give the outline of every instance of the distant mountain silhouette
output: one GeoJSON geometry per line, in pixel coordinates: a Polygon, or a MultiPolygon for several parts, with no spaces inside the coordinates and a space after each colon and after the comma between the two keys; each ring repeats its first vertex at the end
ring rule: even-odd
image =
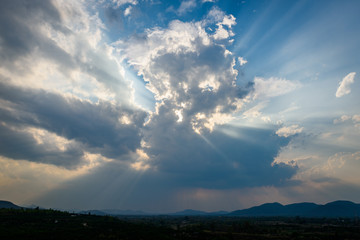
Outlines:
{"type": "Polygon", "coordinates": [[[142,211],[128,210],[107,209],[102,209],[104,210],[91,210],[81,211],[78,213],[83,214],[90,214],[103,216],[108,215],[114,215],[112,216],[121,215],[153,215],[142,211]]]}
{"type": "Polygon", "coordinates": [[[82,214],[86,214],[97,215],[102,216],[111,215],[107,213],[99,210],[87,210],[85,211],[81,211],[77,213],[82,214]]]}
{"type": "Polygon", "coordinates": [[[185,209],[185,210],[169,214],[169,215],[173,215],[177,216],[175,215],[187,216],[206,215],[206,212],[202,211],[195,210],[191,209],[185,209]]]}
{"type": "Polygon", "coordinates": [[[173,213],[168,214],[168,215],[179,216],[217,216],[229,214],[229,212],[224,211],[210,212],[200,211],[191,209],[187,209],[185,210],[173,213]]]}
{"type": "Polygon", "coordinates": [[[234,211],[227,215],[234,216],[245,216],[249,217],[270,216],[291,216],[314,217],[358,217],[360,214],[360,204],[356,204],[352,202],[348,201],[334,201],[336,202],[331,202],[324,205],[320,205],[313,203],[298,203],[286,205],[283,205],[279,203],[268,203],[258,206],[246,209],[234,211]]]}
{"type": "MultiPolygon", "coordinates": [[[[284,205],[276,202],[274,203],[267,203],[246,209],[233,211],[233,212],[220,211],[214,212],[208,212],[189,209],[173,213],[165,214],[159,214],[161,215],[184,216],[229,216],[252,217],[265,217],[276,216],[293,217],[297,216],[304,217],[329,217],[327,218],[346,217],[352,218],[355,217],[360,217],[360,204],[357,204],[350,201],[339,200],[322,205],[307,202],[284,205]]],[[[106,210],[90,210],[78,212],[83,214],[104,215],[160,215],[158,214],[153,214],[140,211],[126,210],[116,210],[108,209],[106,210]]],[[[23,208],[8,201],[0,200],[0,208],[15,209],[19,209],[23,208]]]]}
{"type": "Polygon", "coordinates": [[[111,215],[152,215],[150,214],[142,211],[134,210],[123,210],[111,209],[108,209],[104,210],[100,210],[107,213],[111,215]]]}
{"type": "Polygon", "coordinates": [[[0,200],[0,210],[1,208],[14,209],[21,209],[22,207],[16,205],[11,202],[2,200],[0,200]]]}

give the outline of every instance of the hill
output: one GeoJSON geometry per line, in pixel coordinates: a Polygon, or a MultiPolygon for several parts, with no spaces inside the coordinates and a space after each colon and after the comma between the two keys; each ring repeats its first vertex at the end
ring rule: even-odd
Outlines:
{"type": "Polygon", "coordinates": [[[0,200],[0,209],[4,208],[7,209],[21,209],[22,207],[16,205],[11,202],[2,200],[0,200]]]}
{"type": "Polygon", "coordinates": [[[288,217],[292,216],[311,217],[327,217],[331,218],[338,217],[358,217],[360,214],[360,204],[356,204],[352,202],[348,201],[334,201],[336,202],[331,202],[324,205],[320,205],[313,203],[298,203],[286,205],[283,205],[279,203],[268,203],[258,206],[246,209],[233,211],[227,215],[231,216],[257,217],[278,216],[283,216],[288,217]]]}

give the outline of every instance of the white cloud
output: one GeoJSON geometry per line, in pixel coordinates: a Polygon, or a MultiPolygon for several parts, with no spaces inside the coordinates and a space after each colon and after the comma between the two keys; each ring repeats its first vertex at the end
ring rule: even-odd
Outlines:
{"type": "MultiPolygon", "coordinates": [[[[76,96],[80,98],[96,102],[100,99],[109,101],[114,100],[130,104],[132,97],[132,88],[129,81],[123,79],[123,68],[113,53],[113,48],[104,43],[103,34],[104,26],[99,17],[86,11],[86,7],[79,1],[54,1],[53,3],[60,18],[55,24],[51,24],[52,20],[38,18],[31,15],[33,14],[22,14],[21,18],[9,22],[17,29],[27,29],[30,35],[29,39],[24,38],[19,35],[19,41],[26,41],[26,45],[29,49],[22,52],[28,52],[11,63],[12,64],[20,64],[25,70],[12,71],[11,68],[4,64],[0,64],[0,74],[4,77],[8,78],[14,84],[26,87],[40,88],[54,92],[76,96]]],[[[20,11],[25,6],[18,5],[20,11]]],[[[0,49],[0,52],[9,48],[0,49]]],[[[18,16],[14,12],[12,16],[18,16]]]]}
{"type": "Polygon", "coordinates": [[[267,102],[263,101],[265,102],[261,102],[255,106],[246,111],[242,114],[243,116],[243,118],[251,120],[256,119],[262,117],[262,113],[261,110],[266,107],[267,103],[267,102]]]}
{"type": "Polygon", "coordinates": [[[351,119],[351,116],[347,115],[343,115],[338,119],[336,119],[332,122],[335,124],[347,121],[347,120],[351,119]]]}
{"type": "Polygon", "coordinates": [[[124,12],[124,16],[127,16],[131,14],[132,6],[130,6],[126,8],[124,12]]]}
{"type": "MultiPolygon", "coordinates": [[[[130,41],[117,43],[123,53],[127,62],[134,67],[147,83],[147,87],[154,95],[155,99],[159,101],[153,114],[149,121],[156,119],[162,110],[166,109],[172,113],[167,118],[177,124],[188,124],[195,132],[199,133],[204,130],[212,131],[216,125],[223,124],[233,119],[232,114],[240,109],[240,105],[235,81],[238,72],[234,69],[235,59],[231,52],[227,50],[223,44],[219,44],[213,36],[204,30],[210,25],[215,25],[228,28],[235,24],[235,19],[232,15],[228,15],[216,8],[211,11],[201,22],[182,22],[178,20],[172,21],[167,28],[155,28],[146,30],[146,38],[134,38],[130,41]]],[[[225,35],[229,36],[228,29],[225,35]]]]}
{"type": "Polygon", "coordinates": [[[307,169],[299,175],[299,178],[314,179],[323,178],[325,177],[335,179],[339,179],[358,185],[360,179],[359,177],[358,170],[360,166],[360,152],[358,151],[356,152],[340,152],[333,154],[335,155],[330,156],[324,161],[319,164],[307,169]]]}
{"type": "Polygon", "coordinates": [[[238,61],[240,65],[241,66],[245,65],[248,61],[244,58],[242,57],[238,57],[238,61]]]}
{"type": "Polygon", "coordinates": [[[177,11],[177,14],[182,15],[190,11],[194,8],[196,7],[196,0],[184,0],[186,1],[182,1],[180,6],[177,11]]]}
{"type": "Polygon", "coordinates": [[[202,0],[202,3],[211,2],[215,2],[217,0],[202,0]]]}
{"type": "Polygon", "coordinates": [[[298,133],[301,133],[303,131],[303,127],[299,127],[299,125],[290,125],[292,126],[284,127],[283,127],[277,130],[276,133],[278,136],[283,137],[288,137],[294,135],[298,133]]]}
{"type": "Polygon", "coordinates": [[[354,116],[348,115],[342,115],[340,118],[336,119],[334,119],[333,123],[336,124],[348,122],[349,122],[351,119],[355,127],[359,127],[360,125],[359,126],[360,120],[360,115],[352,115],[354,116]]]}
{"type": "Polygon", "coordinates": [[[223,21],[224,17],[225,17],[225,13],[220,9],[217,7],[213,7],[208,14],[206,19],[204,21],[213,23],[215,22],[219,22],[223,21]]]}
{"type": "Polygon", "coordinates": [[[272,77],[268,79],[261,78],[259,77],[255,77],[254,82],[254,89],[251,95],[253,99],[265,98],[269,98],[278,96],[286,94],[293,91],[301,86],[300,83],[279,78],[272,77]]]}
{"type": "Polygon", "coordinates": [[[212,37],[216,40],[228,39],[230,37],[234,36],[234,34],[231,29],[233,25],[235,25],[236,24],[235,17],[231,15],[224,15],[222,21],[216,24],[217,26],[217,28],[215,33],[212,37]]]}
{"type": "Polygon", "coordinates": [[[360,121],[360,115],[353,115],[352,119],[354,123],[359,123],[360,121]]]}
{"type": "Polygon", "coordinates": [[[345,76],[339,84],[339,86],[335,94],[337,98],[339,98],[350,93],[351,91],[350,85],[353,83],[354,83],[354,79],[356,74],[355,72],[352,72],[345,76]]]}
{"type": "Polygon", "coordinates": [[[217,29],[214,35],[213,34],[214,39],[218,40],[230,38],[229,37],[234,35],[232,34],[231,36],[230,33],[232,33],[225,29],[224,28],[222,24],[219,24],[217,29]]]}
{"type": "Polygon", "coordinates": [[[128,4],[137,5],[138,3],[138,1],[136,0],[115,0],[111,1],[115,4],[115,8],[118,8],[123,5],[128,4]]]}

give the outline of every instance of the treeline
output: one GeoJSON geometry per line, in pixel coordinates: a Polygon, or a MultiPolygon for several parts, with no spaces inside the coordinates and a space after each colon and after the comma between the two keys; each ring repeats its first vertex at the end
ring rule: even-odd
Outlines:
{"type": "Polygon", "coordinates": [[[173,239],[173,230],[148,224],[143,224],[127,222],[114,217],[108,216],[85,215],[53,210],[29,209],[0,209],[0,239],[41,239],[93,239],[132,239],[136,240],[143,239],[173,239]]]}
{"type": "Polygon", "coordinates": [[[231,240],[242,239],[262,240],[271,239],[331,239],[360,239],[360,225],[357,218],[324,218],[278,217],[252,218],[214,216],[210,217],[202,216],[123,216],[116,217],[112,216],[99,216],[87,214],[78,214],[54,210],[28,209],[0,209],[0,239],[10,240],[15,239],[118,239],[136,240],[159,239],[187,240],[191,239],[200,240],[227,239],[231,240]]]}

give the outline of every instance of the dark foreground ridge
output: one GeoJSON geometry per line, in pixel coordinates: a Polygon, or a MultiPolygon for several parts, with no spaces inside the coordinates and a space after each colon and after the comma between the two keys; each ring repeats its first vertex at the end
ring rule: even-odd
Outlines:
{"type": "Polygon", "coordinates": [[[299,239],[316,239],[320,240],[339,239],[347,239],[351,240],[360,239],[360,225],[357,218],[312,218],[290,217],[274,217],[258,218],[222,216],[123,216],[116,217],[112,216],[102,216],[87,214],[78,214],[52,210],[38,209],[11,209],[1,208],[0,213],[0,239],[12,240],[49,239],[79,239],[110,239],[145,240],[152,239],[163,240],[167,239],[180,240],[211,240],[215,239],[232,240],[263,240],[278,239],[282,240],[299,239]]]}

